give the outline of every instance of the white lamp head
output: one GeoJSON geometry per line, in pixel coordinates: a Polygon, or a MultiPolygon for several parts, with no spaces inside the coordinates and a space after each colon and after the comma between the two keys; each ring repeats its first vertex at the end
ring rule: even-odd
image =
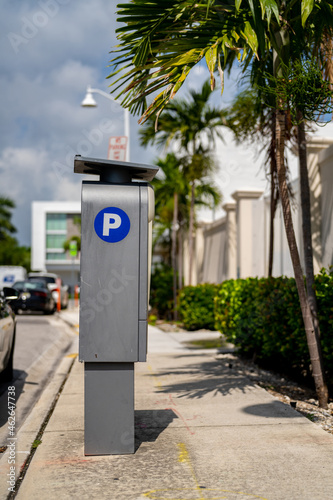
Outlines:
{"type": "Polygon", "coordinates": [[[84,99],[81,103],[81,106],[86,107],[97,107],[97,104],[93,97],[90,86],[88,86],[86,95],[84,99]]]}

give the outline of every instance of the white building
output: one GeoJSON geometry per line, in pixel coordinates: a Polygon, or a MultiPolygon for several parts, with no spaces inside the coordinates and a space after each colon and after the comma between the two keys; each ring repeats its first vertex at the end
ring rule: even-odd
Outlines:
{"type": "MultiPolygon", "coordinates": [[[[268,255],[269,241],[270,199],[259,190],[241,189],[233,193],[234,201],[224,205],[225,216],[212,223],[199,223],[195,235],[194,260],[191,281],[193,285],[206,282],[219,283],[228,279],[268,276],[268,255]]],[[[312,137],[307,143],[308,168],[311,199],[311,216],[314,272],[318,273],[322,267],[328,268],[333,265],[333,138],[312,137]]],[[[273,276],[294,276],[283,220],[281,205],[279,203],[274,222],[273,276]]],[[[295,179],[292,183],[294,198],[292,205],[293,222],[301,260],[303,263],[302,227],[299,179],[295,179]]],[[[184,283],[189,284],[189,257],[185,241],[184,262],[184,283]]]]}
{"type": "Polygon", "coordinates": [[[81,215],[81,202],[52,202],[32,202],[32,225],[31,266],[33,271],[40,271],[56,273],[63,279],[64,283],[73,286],[79,282],[79,254],[75,257],[71,257],[68,251],[65,251],[63,246],[65,241],[76,235],[80,235],[80,226],[79,222],[81,215]]]}

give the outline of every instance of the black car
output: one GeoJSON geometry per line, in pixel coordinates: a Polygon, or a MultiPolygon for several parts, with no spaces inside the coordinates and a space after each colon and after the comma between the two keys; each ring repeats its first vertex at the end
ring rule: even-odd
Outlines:
{"type": "Polygon", "coordinates": [[[11,305],[15,313],[22,311],[40,311],[46,314],[53,314],[56,309],[56,304],[51,292],[45,283],[41,281],[17,281],[13,286],[19,293],[19,297],[11,305]]]}
{"type": "Polygon", "coordinates": [[[15,339],[15,335],[16,325],[15,316],[11,307],[10,303],[14,302],[17,296],[17,292],[11,288],[5,287],[0,293],[0,381],[5,383],[13,379],[13,362],[15,339]]]}
{"type": "Polygon", "coordinates": [[[41,281],[45,283],[51,291],[56,304],[59,299],[59,289],[60,291],[60,301],[61,309],[67,308],[69,300],[68,286],[63,283],[61,278],[56,274],[52,273],[36,272],[32,272],[28,274],[28,281],[41,281]]]}

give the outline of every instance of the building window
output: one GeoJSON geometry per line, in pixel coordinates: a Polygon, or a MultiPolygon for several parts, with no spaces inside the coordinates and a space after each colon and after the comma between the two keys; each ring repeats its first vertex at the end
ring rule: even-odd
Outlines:
{"type": "Polygon", "coordinates": [[[48,261],[52,260],[53,261],[61,261],[66,260],[66,255],[64,251],[64,253],[48,252],[46,254],[46,260],[48,261]]]}
{"type": "Polygon", "coordinates": [[[62,230],[66,231],[67,227],[67,218],[66,214],[62,213],[49,213],[47,214],[46,223],[46,229],[47,231],[52,230],[62,230]]]}
{"type": "Polygon", "coordinates": [[[64,234],[47,234],[46,237],[46,248],[49,249],[63,249],[63,246],[66,240],[66,235],[64,234]]]}

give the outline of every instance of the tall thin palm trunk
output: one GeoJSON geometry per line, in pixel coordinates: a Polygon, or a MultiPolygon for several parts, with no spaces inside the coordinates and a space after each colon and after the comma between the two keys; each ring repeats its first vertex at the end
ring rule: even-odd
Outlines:
{"type": "Polygon", "coordinates": [[[191,196],[190,207],[189,228],[189,285],[193,284],[192,283],[193,260],[194,247],[193,242],[194,220],[194,216],[195,194],[195,182],[194,179],[191,183],[191,196]]]}
{"type": "Polygon", "coordinates": [[[270,179],[271,185],[270,208],[270,221],[269,244],[268,271],[268,276],[271,277],[273,268],[274,244],[274,223],[277,206],[279,195],[276,185],[276,116],[274,111],[272,116],[271,129],[270,158],[270,179]]]}
{"type": "Polygon", "coordinates": [[[172,231],[172,247],[171,251],[172,257],[173,281],[173,293],[174,305],[173,309],[174,315],[174,321],[177,321],[178,317],[177,291],[177,234],[178,212],[178,195],[175,191],[174,196],[173,216],[172,231]]]}
{"type": "Polygon", "coordinates": [[[286,172],[284,159],[285,127],[285,112],[279,110],[277,112],[276,129],[277,155],[277,167],[279,188],[282,205],[286,234],[293,266],[296,284],[298,292],[309,352],[312,368],[312,373],[319,402],[320,407],[327,408],[328,400],[328,392],[324,377],[322,357],[320,342],[317,336],[313,325],[311,311],[306,292],[297,244],[293,225],[291,209],[286,178],[286,172]]]}
{"type": "Polygon", "coordinates": [[[270,223],[269,242],[269,246],[268,269],[268,277],[272,277],[273,270],[274,244],[274,225],[276,210],[277,208],[278,198],[274,184],[273,177],[272,178],[270,202],[270,223]]]}
{"type": "Polygon", "coordinates": [[[178,283],[178,290],[182,289],[183,285],[183,231],[182,227],[181,220],[179,220],[179,224],[180,226],[178,232],[178,283]]]}
{"type": "Polygon", "coordinates": [[[305,128],[304,120],[301,112],[299,110],[297,114],[298,126],[298,145],[300,169],[300,185],[301,197],[302,219],[303,246],[307,289],[307,293],[314,326],[318,338],[320,338],[320,331],[318,318],[317,303],[314,285],[313,251],[312,246],[311,212],[310,190],[308,173],[305,128]]]}

